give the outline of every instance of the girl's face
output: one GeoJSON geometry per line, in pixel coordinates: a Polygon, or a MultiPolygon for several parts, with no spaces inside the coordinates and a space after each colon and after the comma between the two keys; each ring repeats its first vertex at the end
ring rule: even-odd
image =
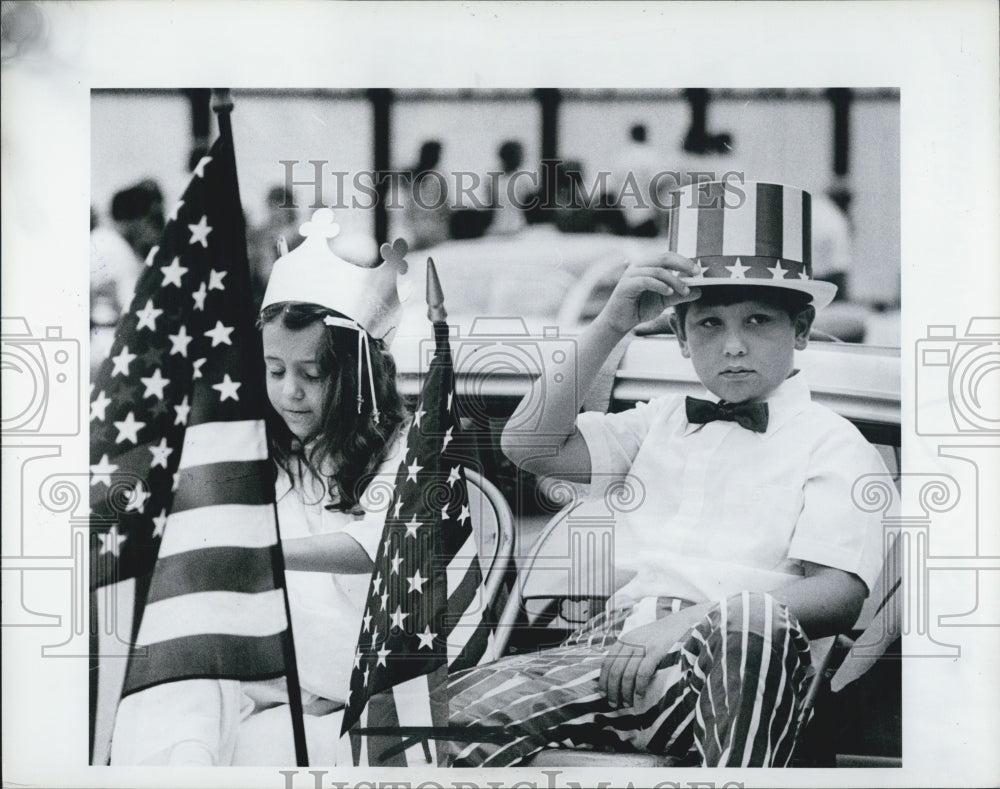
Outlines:
{"type": "Polygon", "coordinates": [[[304,443],[315,437],[321,429],[326,379],[320,374],[318,358],[325,331],[324,324],[319,320],[300,330],[289,330],[277,320],[264,325],[262,334],[266,371],[267,394],[273,407],[296,437],[304,443]]]}

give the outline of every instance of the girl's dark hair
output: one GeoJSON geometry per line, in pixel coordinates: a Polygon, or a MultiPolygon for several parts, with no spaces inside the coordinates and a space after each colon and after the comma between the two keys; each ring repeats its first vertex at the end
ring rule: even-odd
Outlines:
{"type": "MultiPolygon", "coordinates": [[[[329,486],[339,509],[346,511],[355,509],[374,472],[383,461],[404,417],[404,407],[396,386],[396,366],[383,341],[369,337],[371,368],[379,413],[378,425],[372,418],[371,394],[368,380],[367,361],[363,365],[360,391],[364,397],[360,414],[358,410],[358,336],[355,330],[337,326],[325,326],[323,340],[317,359],[320,374],[326,379],[320,434],[306,456],[301,458],[306,467],[329,486]]],[[[294,331],[301,330],[328,316],[345,317],[320,305],[297,302],[284,302],[264,307],[257,322],[260,328],[279,319],[285,328],[294,331]]],[[[295,456],[298,442],[281,417],[271,407],[268,418],[268,434],[273,456],[280,467],[292,476],[290,466],[295,456]]]]}
{"type": "MultiPolygon", "coordinates": [[[[706,306],[727,306],[744,301],[755,300],[785,311],[793,322],[803,310],[809,306],[812,297],[807,293],[790,289],[771,286],[741,285],[719,285],[701,288],[701,294],[696,302],[706,306]]],[[[684,336],[686,315],[689,307],[695,302],[683,302],[673,306],[678,325],[678,332],[684,336]]]]}

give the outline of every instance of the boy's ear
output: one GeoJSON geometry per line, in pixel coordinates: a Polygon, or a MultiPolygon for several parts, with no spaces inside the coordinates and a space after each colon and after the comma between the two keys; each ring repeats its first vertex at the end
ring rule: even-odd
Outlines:
{"type": "Polygon", "coordinates": [[[675,313],[672,312],[669,317],[670,325],[677,339],[681,353],[684,358],[690,358],[690,353],[682,324],[675,313]]]}
{"type": "Polygon", "coordinates": [[[816,315],[816,311],[813,305],[810,304],[801,310],[796,317],[793,323],[795,331],[795,350],[803,350],[807,346],[812,325],[816,315]]]}

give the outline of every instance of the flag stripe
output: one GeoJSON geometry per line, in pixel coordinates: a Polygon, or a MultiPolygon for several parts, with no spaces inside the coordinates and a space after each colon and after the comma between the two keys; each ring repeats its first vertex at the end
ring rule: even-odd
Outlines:
{"type": "Polygon", "coordinates": [[[268,460],[265,426],[263,420],[240,420],[227,422],[212,422],[191,426],[186,430],[179,468],[183,469],[201,465],[231,461],[243,461],[268,460]]]}
{"type": "Polygon", "coordinates": [[[711,182],[695,192],[701,207],[697,214],[697,256],[719,255],[723,243],[724,233],[724,221],[729,221],[723,208],[725,196],[722,183],[711,182]]]}
{"type": "Polygon", "coordinates": [[[683,209],[683,201],[692,200],[697,196],[692,194],[692,190],[696,189],[696,185],[679,193],[678,200],[679,207],[672,212],[672,217],[676,224],[676,252],[691,259],[696,256],[698,237],[697,211],[683,209]]]}
{"type": "MultiPolygon", "coordinates": [[[[384,755],[390,750],[401,743],[401,739],[398,735],[394,736],[384,735],[374,735],[366,737],[368,764],[373,765],[393,767],[407,767],[405,752],[398,752],[389,756],[384,755]]],[[[368,702],[368,723],[380,727],[399,728],[398,710],[391,689],[373,696],[368,702]]]]}
{"type": "MultiPolygon", "coordinates": [[[[393,687],[390,691],[394,697],[398,722],[401,727],[430,727],[436,724],[441,726],[441,721],[434,722],[431,707],[431,693],[434,689],[431,684],[432,679],[447,680],[434,673],[427,675],[423,675],[403,682],[393,687]]],[[[404,751],[408,765],[427,764],[421,744],[417,744],[404,751]]],[[[437,750],[432,748],[430,752],[432,757],[432,766],[436,766],[433,761],[437,750]]]]}
{"type": "Polygon", "coordinates": [[[756,244],[756,255],[764,257],[778,257],[782,255],[782,232],[783,228],[782,197],[783,187],[775,184],[757,183],[756,224],[757,229],[756,244]]]}
{"type": "Polygon", "coordinates": [[[738,211],[726,211],[723,229],[722,255],[743,256],[755,252],[756,232],[756,205],[757,193],[755,189],[744,190],[745,197],[743,206],[738,211]]]}
{"type": "Polygon", "coordinates": [[[807,192],[801,191],[802,207],[802,260],[807,269],[807,273],[811,276],[811,254],[812,250],[811,233],[811,195],[807,192]]]}
{"type": "Polygon", "coordinates": [[[276,532],[272,505],[254,506],[238,504],[226,504],[170,514],[159,552],[160,559],[176,554],[213,547],[228,547],[263,548],[276,544],[276,532]]]}
{"type": "Polygon", "coordinates": [[[265,481],[271,479],[272,473],[268,461],[231,461],[188,467],[178,471],[178,484],[172,506],[173,513],[216,505],[252,505],[271,504],[273,500],[273,485],[264,485],[265,481]]]}
{"type": "Polygon", "coordinates": [[[145,658],[134,658],[130,661],[123,696],[166,681],[196,678],[266,679],[283,675],[283,634],[279,633],[255,638],[217,634],[203,634],[178,638],[147,646],[145,658]]]}
{"type": "Polygon", "coordinates": [[[148,603],[152,603],[191,593],[223,591],[246,594],[262,593],[275,589],[273,574],[273,547],[252,549],[227,547],[223,548],[211,548],[163,558],[158,561],[156,574],[149,592],[148,603]]]}
{"type": "MultiPolygon", "coordinates": [[[[480,622],[471,632],[461,649],[452,657],[452,637],[449,635],[449,671],[455,672],[491,661],[498,656],[492,655],[492,632],[480,622]]],[[[453,636],[457,631],[452,631],[453,636]]]]}
{"type": "Polygon", "coordinates": [[[195,593],[181,597],[173,597],[147,605],[136,644],[145,645],[198,634],[219,634],[237,636],[264,636],[281,632],[287,628],[282,589],[256,594],[244,594],[220,591],[195,593]]]}
{"type": "MultiPolygon", "coordinates": [[[[469,531],[461,548],[453,553],[447,566],[447,593],[450,600],[461,591],[462,597],[456,599],[468,599],[468,595],[461,589],[468,574],[472,569],[471,565],[474,564],[478,573],[478,560],[476,550],[476,535],[469,531]]],[[[466,607],[463,602],[462,608],[466,607]]]]}
{"type": "Polygon", "coordinates": [[[783,195],[782,218],[782,250],[781,257],[797,261],[802,261],[803,243],[802,235],[803,207],[802,191],[792,188],[785,188],[781,191],[783,195]]]}

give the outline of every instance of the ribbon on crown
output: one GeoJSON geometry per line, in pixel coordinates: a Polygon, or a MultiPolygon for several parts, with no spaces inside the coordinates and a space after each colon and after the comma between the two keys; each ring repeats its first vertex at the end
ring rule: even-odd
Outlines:
{"type": "Polygon", "coordinates": [[[310,220],[300,226],[299,231],[305,240],[295,250],[287,251],[287,245],[279,245],[280,257],[275,263],[262,301],[262,308],[288,302],[315,304],[340,314],[323,318],[325,325],[351,329],[358,334],[358,413],[363,407],[363,366],[367,361],[368,383],[372,400],[372,418],[378,424],[379,418],[371,362],[369,338],[390,342],[399,321],[402,303],[409,297],[412,287],[406,255],[409,247],[403,238],[382,246],[380,252],[382,260],[378,265],[368,268],[356,265],[340,258],[329,248],[329,241],[341,231],[330,209],[323,208],[314,212],[310,220]]]}
{"type": "Polygon", "coordinates": [[[356,330],[358,338],[358,368],[357,373],[358,383],[357,406],[359,415],[361,413],[363,404],[362,382],[363,372],[363,362],[367,362],[369,386],[372,400],[372,419],[376,425],[380,419],[373,377],[368,333],[358,324],[353,320],[331,316],[326,316],[323,323],[327,326],[335,326],[356,330]]]}

